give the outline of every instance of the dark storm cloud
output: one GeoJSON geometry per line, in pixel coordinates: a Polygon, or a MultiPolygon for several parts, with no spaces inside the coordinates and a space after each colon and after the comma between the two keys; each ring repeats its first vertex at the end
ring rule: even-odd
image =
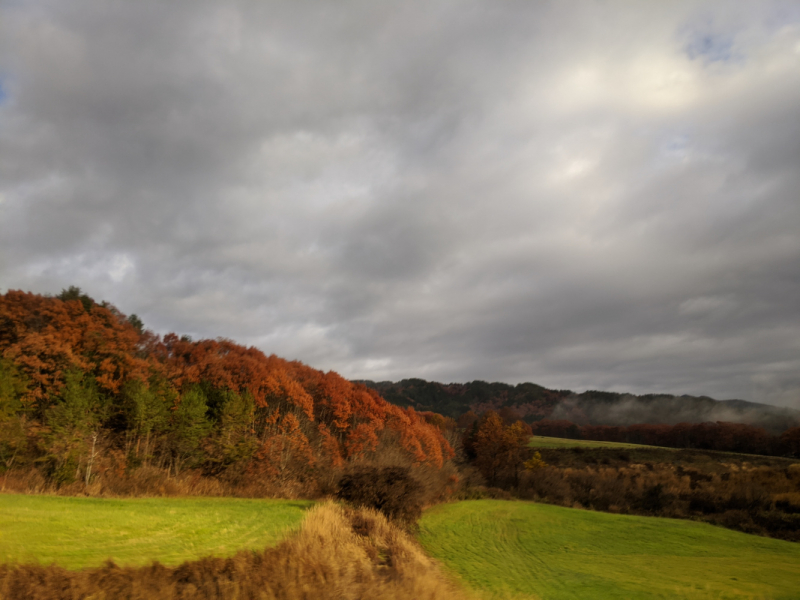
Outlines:
{"type": "Polygon", "coordinates": [[[5,2],[0,21],[0,285],[51,293],[73,284],[140,316],[155,330],[228,337],[353,378],[532,381],[559,388],[704,394],[800,406],[800,82],[800,5],[795,2],[688,3],[486,2],[381,3],[41,2],[5,2]]]}

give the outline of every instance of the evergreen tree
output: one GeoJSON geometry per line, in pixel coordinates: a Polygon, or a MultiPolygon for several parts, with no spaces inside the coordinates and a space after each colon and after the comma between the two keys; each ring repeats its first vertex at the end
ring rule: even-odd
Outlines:
{"type": "Polygon", "coordinates": [[[51,476],[59,483],[68,483],[79,477],[82,466],[91,464],[98,432],[106,416],[108,404],[98,390],[94,378],[76,370],[71,370],[64,375],[65,383],[60,395],[46,412],[44,421],[49,430],[43,437],[45,444],[45,460],[49,463],[51,476]]]}
{"type": "Polygon", "coordinates": [[[66,301],[79,300],[83,306],[86,312],[90,312],[95,303],[94,299],[82,292],[81,288],[76,286],[71,286],[67,289],[62,289],[61,293],[56,297],[61,300],[66,301]]]}
{"type": "Polygon", "coordinates": [[[165,400],[164,395],[156,384],[150,386],[139,380],[131,380],[123,387],[122,394],[123,409],[125,416],[129,433],[134,436],[136,441],[132,453],[136,461],[142,460],[146,464],[150,457],[152,439],[166,430],[169,418],[168,404],[165,400]]]}
{"type": "Polygon", "coordinates": [[[211,424],[207,418],[208,407],[207,399],[200,386],[194,386],[183,394],[173,413],[170,431],[170,438],[172,450],[173,466],[177,474],[184,465],[193,463],[199,456],[201,442],[211,429],[211,424]]]}
{"type": "MultiPolygon", "coordinates": [[[[24,406],[21,400],[27,390],[27,383],[24,377],[10,361],[0,358],[0,469],[7,470],[19,462],[19,457],[27,450],[26,417],[23,411],[24,406]]],[[[5,478],[4,477],[3,490],[5,486],[5,478]]]]}

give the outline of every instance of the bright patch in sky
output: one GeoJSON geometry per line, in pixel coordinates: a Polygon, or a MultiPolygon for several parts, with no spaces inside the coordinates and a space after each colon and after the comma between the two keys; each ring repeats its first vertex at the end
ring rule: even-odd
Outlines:
{"type": "Polygon", "coordinates": [[[133,260],[127,255],[122,254],[118,255],[115,255],[110,261],[108,272],[109,276],[113,282],[118,283],[122,281],[133,271],[135,266],[133,260]]]}

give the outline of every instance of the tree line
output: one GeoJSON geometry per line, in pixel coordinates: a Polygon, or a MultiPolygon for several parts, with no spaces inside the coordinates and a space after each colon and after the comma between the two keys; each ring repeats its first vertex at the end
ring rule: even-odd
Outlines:
{"type": "Polygon", "coordinates": [[[746,424],[722,422],[688,423],[679,423],[675,425],[639,424],[624,426],[590,425],[580,425],[564,420],[545,420],[532,423],[531,430],[534,435],[598,441],[619,442],[668,447],[792,457],[800,458],[800,427],[794,427],[776,435],[768,433],[764,428],[746,424]]]}

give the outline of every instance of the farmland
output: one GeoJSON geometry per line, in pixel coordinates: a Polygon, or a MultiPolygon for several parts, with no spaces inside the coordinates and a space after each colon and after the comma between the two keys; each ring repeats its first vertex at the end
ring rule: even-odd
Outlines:
{"type": "Polygon", "coordinates": [[[120,565],[142,565],[157,560],[163,564],[172,565],[209,555],[229,556],[243,549],[262,549],[276,544],[290,531],[298,528],[307,508],[313,505],[311,501],[226,499],[218,498],[182,498],[108,499],[23,495],[0,495],[0,562],[36,562],[47,564],[53,562],[70,569],[98,566],[110,558],[120,565]]]}
{"type": "Polygon", "coordinates": [[[480,500],[438,506],[427,511],[420,523],[420,539],[425,549],[435,558],[441,561],[464,582],[477,590],[502,597],[537,597],[543,600],[621,598],[631,599],[682,598],[690,599],[795,598],[800,587],[800,544],[748,535],[696,522],[660,518],[617,515],[523,502],[480,500]]]}

